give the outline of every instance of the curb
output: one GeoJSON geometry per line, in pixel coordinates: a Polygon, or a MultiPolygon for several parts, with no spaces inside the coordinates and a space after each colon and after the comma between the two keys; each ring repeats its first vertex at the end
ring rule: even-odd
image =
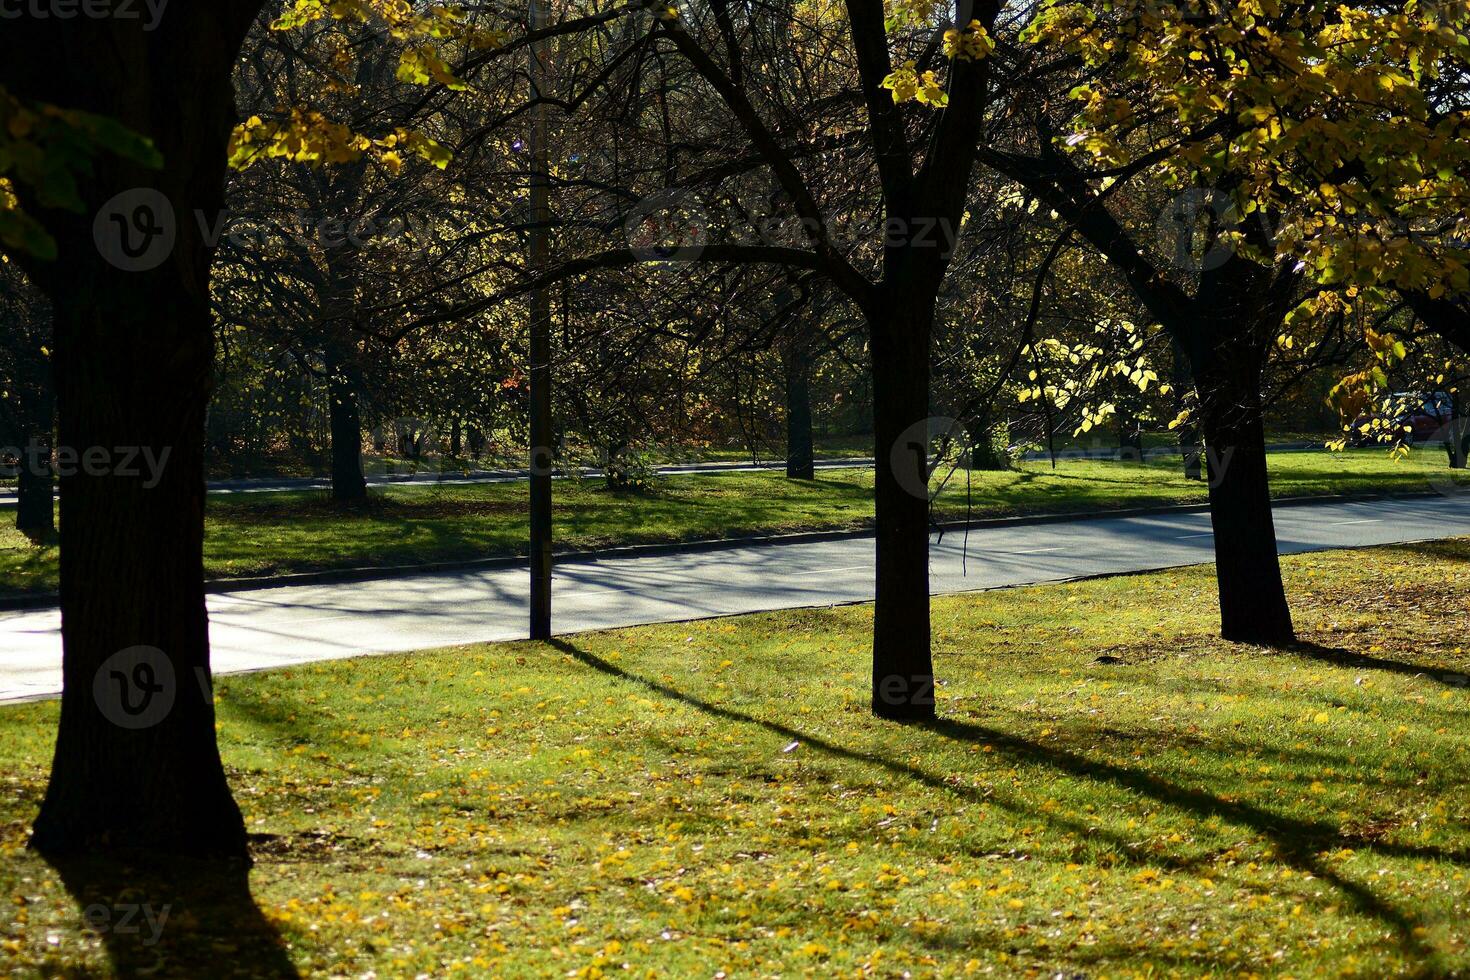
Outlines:
{"type": "MultiPolygon", "coordinates": [[[[1120,448],[1058,449],[1056,454],[1058,461],[1118,461],[1124,454],[1120,448]]],[[[1267,444],[1266,453],[1292,453],[1314,451],[1326,451],[1323,443],[1298,441],[1294,442],[1267,444]]],[[[1152,460],[1183,456],[1184,451],[1178,445],[1144,447],[1141,459],[1152,460]]],[[[1020,458],[1027,461],[1048,461],[1052,456],[1045,449],[1027,451],[1020,458]]]]}
{"type": "MultiPolygon", "coordinates": [[[[502,556],[489,558],[401,565],[357,567],[278,575],[206,580],[205,594],[231,593],[310,585],[322,585],[399,578],[413,575],[529,567],[527,556],[502,556]]],[[[555,553],[554,564],[576,564],[677,553],[704,553],[748,547],[780,546],[869,537],[874,534],[871,521],[859,527],[678,542],[661,542],[555,553]]],[[[1012,516],[948,522],[930,526],[941,533],[1050,524],[1209,512],[1209,503],[1161,505],[1096,511],[1012,516]]],[[[1273,498],[1272,509],[1319,504],[1421,499],[1444,496],[1435,490],[1406,493],[1371,493],[1273,498]]],[[[58,593],[0,595],[0,611],[42,610],[58,606],[58,593]]]]}

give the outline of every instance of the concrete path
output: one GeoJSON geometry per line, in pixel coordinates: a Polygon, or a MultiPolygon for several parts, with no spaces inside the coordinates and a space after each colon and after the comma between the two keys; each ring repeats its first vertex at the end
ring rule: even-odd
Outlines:
{"type": "MultiPolygon", "coordinates": [[[[372,581],[286,587],[211,595],[213,664],[218,672],[245,671],[313,661],[525,637],[526,572],[522,567],[435,573],[372,581]]],[[[554,590],[555,629],[559,633],[777,609],[866,601],[873,597],[873,538],[863,537],[819,542],[745,546],[598,560],[568,560],[557,566],[554,590]]],[[[963,532],[949,531],[932,550],[931,591],[941,594],[1207,562],[1213,558],[1210,524],[1205,512],[1088,520],[971,530],[966,548],[963,532]]],[[[1278,507],[1275,518],[1283,554],[1470,535],[1470,495],[1357,502],[1331,502],[1278,507]]],[[[0,701],[55,695],[60,689],[59,611],[0,613],[0,701]]]]}

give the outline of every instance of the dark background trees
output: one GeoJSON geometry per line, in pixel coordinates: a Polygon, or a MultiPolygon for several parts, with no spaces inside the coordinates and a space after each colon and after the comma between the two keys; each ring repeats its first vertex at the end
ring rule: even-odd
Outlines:
{"type": "Polygon", "coordinates": [[[0,392],[0,443],[18,452],[13,462],[17,490],[16,529],[43,541],[55,530],[54,507],[54,482],[51,463],[54,437],[55,403],[50,361],[51,313],[48,303],[12,263],[0,264],[0,392]]]}

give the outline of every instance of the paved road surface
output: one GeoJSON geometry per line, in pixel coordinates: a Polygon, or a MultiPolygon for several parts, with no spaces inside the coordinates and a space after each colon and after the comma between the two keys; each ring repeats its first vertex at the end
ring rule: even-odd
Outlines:
{"type": "MultiPolygon", "coordinates": [[[[526,571],[515,569],[438,573],[358,583],[297,586],[212,595],[210,601],[215,669],[224,673],[313,661],[525,636],[526,571]]],[[[732,547],[720,550],[598,560],[566,561],[557,567],[554,589],[555,627],[558,633],[775,609],[871,600],[873,539],[865,537],[813,543],[732,547]]],[[[962,533],[950,531],[933,550],[930,588],[937,594],[1068,579],[1086,575],[1153,569],[1212,560],[1209,515],[1193,513],[1145,517],[1108,518],[971,531],[966,561],[962,533]]],[[[1276,519],[1281,552],[1289,553],[1470,535],[1470,495],[1363,502],[1310,504],[1277,508],[1276,519]]],[[[54,694],[60,689],[59,613],[46,611],[0,614],[0,701],[54,694]]]]}

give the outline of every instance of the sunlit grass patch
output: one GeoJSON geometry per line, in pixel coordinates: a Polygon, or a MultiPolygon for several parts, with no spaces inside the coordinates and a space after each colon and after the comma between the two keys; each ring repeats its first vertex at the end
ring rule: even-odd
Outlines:
{"type": "MultiPolygon", "coordinates": [[[[1209,567],[942,599],[933,604],[942,724],[923,729],[876,722],[866,710],[868,606],[798,611],[336,663],[224,679],[218,684],[223,752],[255,842],[254,896],[304,972],[323,975],[543,975],[630,969],[662,975],[770,975],[809,972],[1077,974],[1453,975],[1470,971],[1470,755],[1468,751],[1470,540],[1286,559],[1304,645],[1287,653],[1237,647],[1214,640],[1209,567]]],[[[44,781],[56,706],[42,703],[0,711],[0,774],[14,790],[0,805],[0,892],[25,900],[26,919],[0,933],[13,968],[98,966],[104,958],[52,871],[20,849],[44,781]]],[[[163,944],[213,941],[179,926],[163,944]]]]}

